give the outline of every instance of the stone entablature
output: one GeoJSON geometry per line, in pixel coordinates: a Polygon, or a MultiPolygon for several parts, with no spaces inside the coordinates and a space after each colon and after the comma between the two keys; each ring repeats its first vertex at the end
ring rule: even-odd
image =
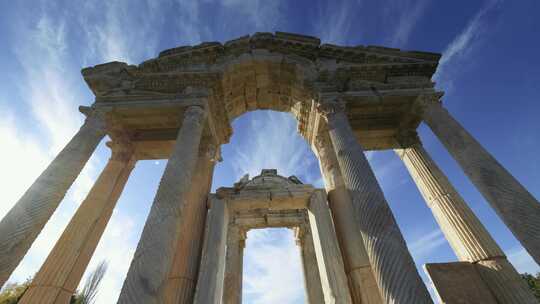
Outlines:
{"type": "MultiPolygon", "coordinates": [[[[116,117],[115,121],[133,133],[135,138],[147,138],[152,134],[158,134],[158,145],[166,145],[166,141],[174,139],[174,132],[179,128],[174,109],[185,107],[186,97],[192,96],[210,110],[209,130],[204,131],[219,144],[228,142],[232,133],[230,123],[243,112],[261,109],[268,109],[293,113],[298,120],[300,131],[307,139],[315,134],[308,125],[317,119],[312,113],[313,104],[321,99],[321,94],[338,94],[346,101],[351,125],[367,150],[399,147],[394,138],[399,130],[407,129],[414,130],[422,119],[412,110],[412,105],[419,94],[434,93],[434,85],[430,80],[437,66],[440,54],[410,51],[373,46],[340,46],[321,43],[318,38],[288,33],[277,32],[273,33],[256,33],[223,43],[206,42],[196,46],[183,46],[161,52],[158,57],[136,65],[119,62],[112,62],[83,69],[82,73],[89,86],[96,96],[95,106],[105,108],[116,117]],[[125,104],[138,104],[138,110],[124,108],[125,104]],[[166,113],[159,113],[160,105],[167,108],[166,113]],[[151,117],[160,117],[158,124],[151,117]]],[[[145,141],[141,150],[142,157],[154,157],[151,146],[145,141]]]]}

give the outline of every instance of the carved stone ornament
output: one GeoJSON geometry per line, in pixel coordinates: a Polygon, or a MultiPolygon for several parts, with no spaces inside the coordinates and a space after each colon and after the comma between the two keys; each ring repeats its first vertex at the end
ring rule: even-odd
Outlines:
{"type": "Polygon", "coordinates": [[[432,94],[425,94],[419,95],[414,104],[414,111],[420,115],[423,115],[427,107],[434,105],[439,105],[442,103],[440,98],[441,98],[443,94],[439,92],[432,94]]]}
{"type": "Polygon", "coordinates": [[[317,110],[325,120],[328,120],[328,116],[333,114],[340,113],[344,112],[346,107],[346,102],[341,99],[337,98],[334,98],[336,99],[320,101],[317,105],[317,110]]]}
{"type": "Polygon", "coordinates": [[[408,148],[413,146],[416,145],[421,144],[420,140],[418,136],[417,132],[408,130],[410,131],[406,131],[398,132],[396,135],[396,140],[402,149],[408,148]]]}
{"type": "Polygon", "coordinates": [[[110,148],[112,153],[111,156],[111,160],[126,162],[135,161],[134,157],[134,147],[129,139],[119,138],[114,138],[116,139],[105,144],[110,148]]]}
{"type": "Polygon", "coordinates": [[[108,123],[108,119],[106,111],[94,108],[95,107],[80,106],[79,111],[86,116],[85,122],[85,126],[93,129],[99,132],[106,133],[108,123]]]}

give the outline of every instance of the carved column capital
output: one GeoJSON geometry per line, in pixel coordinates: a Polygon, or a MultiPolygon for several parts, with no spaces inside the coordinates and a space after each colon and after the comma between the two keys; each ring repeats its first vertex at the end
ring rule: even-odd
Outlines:
{"type": "Polygon", "coordinates": [[[405,131],[401,130],[396,134],[395,138],[400,147],[400,149],[404,149],[418,145],[422,145],[422,144],[419,137],[418,136],[417,132],[412,130],[409,130],[405,131]]]}
{"type": "Polygon", "coordinates": [[[116,139],[105,144],[111,149],[111,155],[110,160],[115,161],[126,162],[132,162],[134,166],[135,159],[134,154],[135,150],[133,145],[132,145],[131,141],[122,139],[116,139]]]}
{"type": "Polygon", "coordinates": [[[442,105],[441,98],[443,94],[442,92],[435,92],[437,93],[427,94],[422,94],[418,96],[414,103],[413,108],[414,112],[415,112],[421,116],[423,116],[427,109],[430,107],[435,105],[440,106],[442,105]]]}
{"type": "Polygon", "coordinates": [[[95,107],[80,106],[79,111],[86,116],[84,126],[92,129],[99,133],[105,134],[107,130],[108,119],[106,110],[99,109],[93,108],[95,107]]]}
{"type": "Polygon", "coordinates": [[[184,121],[189,120],[194,120],[198,123],[202,123],[204,119],[205,119],[207,115],[207,111],[204,107],[197,105],[193,105],[188,107],[187,107],[183,113],[183,119],[184,121]]]}
{"type": "Polygon", "coordinates": [[[346,108],[346,103],[343,99],[336,97],[335,98],[322,100],[318,102],[316,108],[318,112],[324,119],[328,121],[329,116],[339,113],[344,113],[346,108]]]}
{"type": "Polygon", "coordinates": [[[221,154],[221,147],[214,143],[212,139],[210,138],[204,138],[201,143],[200,145],[199,154],[200,157],[204,157],[208,159],[213,162],[220,162],[222,161],[221,154]]]}

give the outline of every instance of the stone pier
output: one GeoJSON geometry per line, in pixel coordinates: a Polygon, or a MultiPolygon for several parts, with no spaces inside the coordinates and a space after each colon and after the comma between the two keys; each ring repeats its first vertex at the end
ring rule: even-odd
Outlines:
{"type": "Polygon", "coordinates": [[[320,276],[315,249],[313,242],[313,237],[311,233],[311,229],[308,227],[299,227],[296,231],[296,240],[297,244],[300,248],[300,255],[302,263],[304,282],[305,291],[307,303],[312,304],[324,304],[324,294],[322,289],[320,276]]]}

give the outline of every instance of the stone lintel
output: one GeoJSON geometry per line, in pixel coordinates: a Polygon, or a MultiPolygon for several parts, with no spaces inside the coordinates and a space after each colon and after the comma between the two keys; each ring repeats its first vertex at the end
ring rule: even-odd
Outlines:
{"type": "Polygon", "coordinates": [[[234,224],[239,226],[246,230],[274,227],[298,227],[306,223],[305,214],[299,211],[287,212],[277,212],[269,210],[264,210],[258,209],[253,212],[241,213],[235,215],[233,222],[234,224]]]}

